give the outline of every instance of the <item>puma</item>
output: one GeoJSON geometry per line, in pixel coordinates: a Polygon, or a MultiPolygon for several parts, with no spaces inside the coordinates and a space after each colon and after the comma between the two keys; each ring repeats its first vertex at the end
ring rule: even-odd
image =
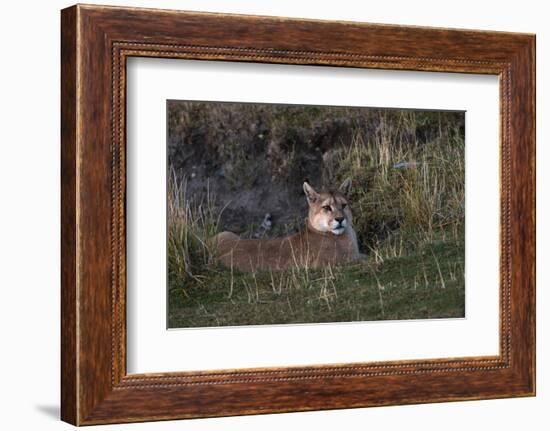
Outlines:
{"type": "Polygon", "coordinates": [[[254,272],[260,270],[281,270],[293,267],[306,268],[316,268],[352,262],[360,258],[356,236],[352,223],[352,215],[348,200],[351,187],[351,181],[348,177],[338,189],[328,189],[317,192],[308,182],[304,182],[303,187],[309,207],[308,215],[304,228],[298,233],[281,238],[267,239],[241,239],[236,234],[227,231],[217,234],[214,238],[214,243],[217,248],[217,254],[224,265],[246,272],[254,272]]]}

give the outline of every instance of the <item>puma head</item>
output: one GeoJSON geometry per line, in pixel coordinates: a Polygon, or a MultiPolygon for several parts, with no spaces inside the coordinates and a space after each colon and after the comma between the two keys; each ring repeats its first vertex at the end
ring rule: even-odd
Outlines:
{"type": "Polygon", "coordinates": [[[329,232],[335,235],[340,235],[346,232],[352,225],[352,215],[348,200],[351,189],[351,181],[349,177],[336,189],[329,189],[318,192],[306,181],[303,185],[304,190],[309,207],[308,221],[311,227],[316,230],[322,232],[329,232]]]}

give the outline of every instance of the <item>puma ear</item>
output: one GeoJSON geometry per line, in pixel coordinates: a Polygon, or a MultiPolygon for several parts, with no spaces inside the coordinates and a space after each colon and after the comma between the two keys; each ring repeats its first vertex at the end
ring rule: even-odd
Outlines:
{"type": "Polygon", "coordinates": [[[351,191],[351,177],[350,179],[349,177],[345,179],[341,185],[340,184],[339,191],[344,195],[348,197],[351,191]]]}
{"type": "Polygon", "coordinates": [[[319,198],[319,194],[315,191],[311,185],[306,181],[303,185],[303,189],[305,193],[308,203],[311,204],[315,202],[319,198]]]}

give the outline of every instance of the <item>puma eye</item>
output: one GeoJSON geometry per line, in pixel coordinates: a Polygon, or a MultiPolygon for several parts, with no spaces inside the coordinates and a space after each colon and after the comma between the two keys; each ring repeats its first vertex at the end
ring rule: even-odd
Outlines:
{"type": "Polygon", "coordinates": [[[327,211],[331,211],[331,207],[328,205],[324,206],[322,208],[327,211]]]}
{"type": "Polygon", "coordinates": [[[347,204],[345,203],[342,204],[342,209],[345,209],[347,206],[347,204]]]}

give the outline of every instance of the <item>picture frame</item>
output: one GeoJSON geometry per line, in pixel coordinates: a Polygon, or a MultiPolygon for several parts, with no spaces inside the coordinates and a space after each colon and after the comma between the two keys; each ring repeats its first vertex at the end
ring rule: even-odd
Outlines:
{"type": "Polygon", "coordinates": [[[75,425],[83,425],[406,404],[528,396],[535,396],[535,36],[527,34],[352,23],[84,5],[76,5],[61,12],[61,230],[61,419],[75,425]],[[261,368],[130,374],[126,371],[126,73],[126,60],[131,57],[144,57],[380,69],[487,74],[499,76],[500,98],[500,306],[499,355],[487,357],[448,357],[436,359],[261,368]]]}

